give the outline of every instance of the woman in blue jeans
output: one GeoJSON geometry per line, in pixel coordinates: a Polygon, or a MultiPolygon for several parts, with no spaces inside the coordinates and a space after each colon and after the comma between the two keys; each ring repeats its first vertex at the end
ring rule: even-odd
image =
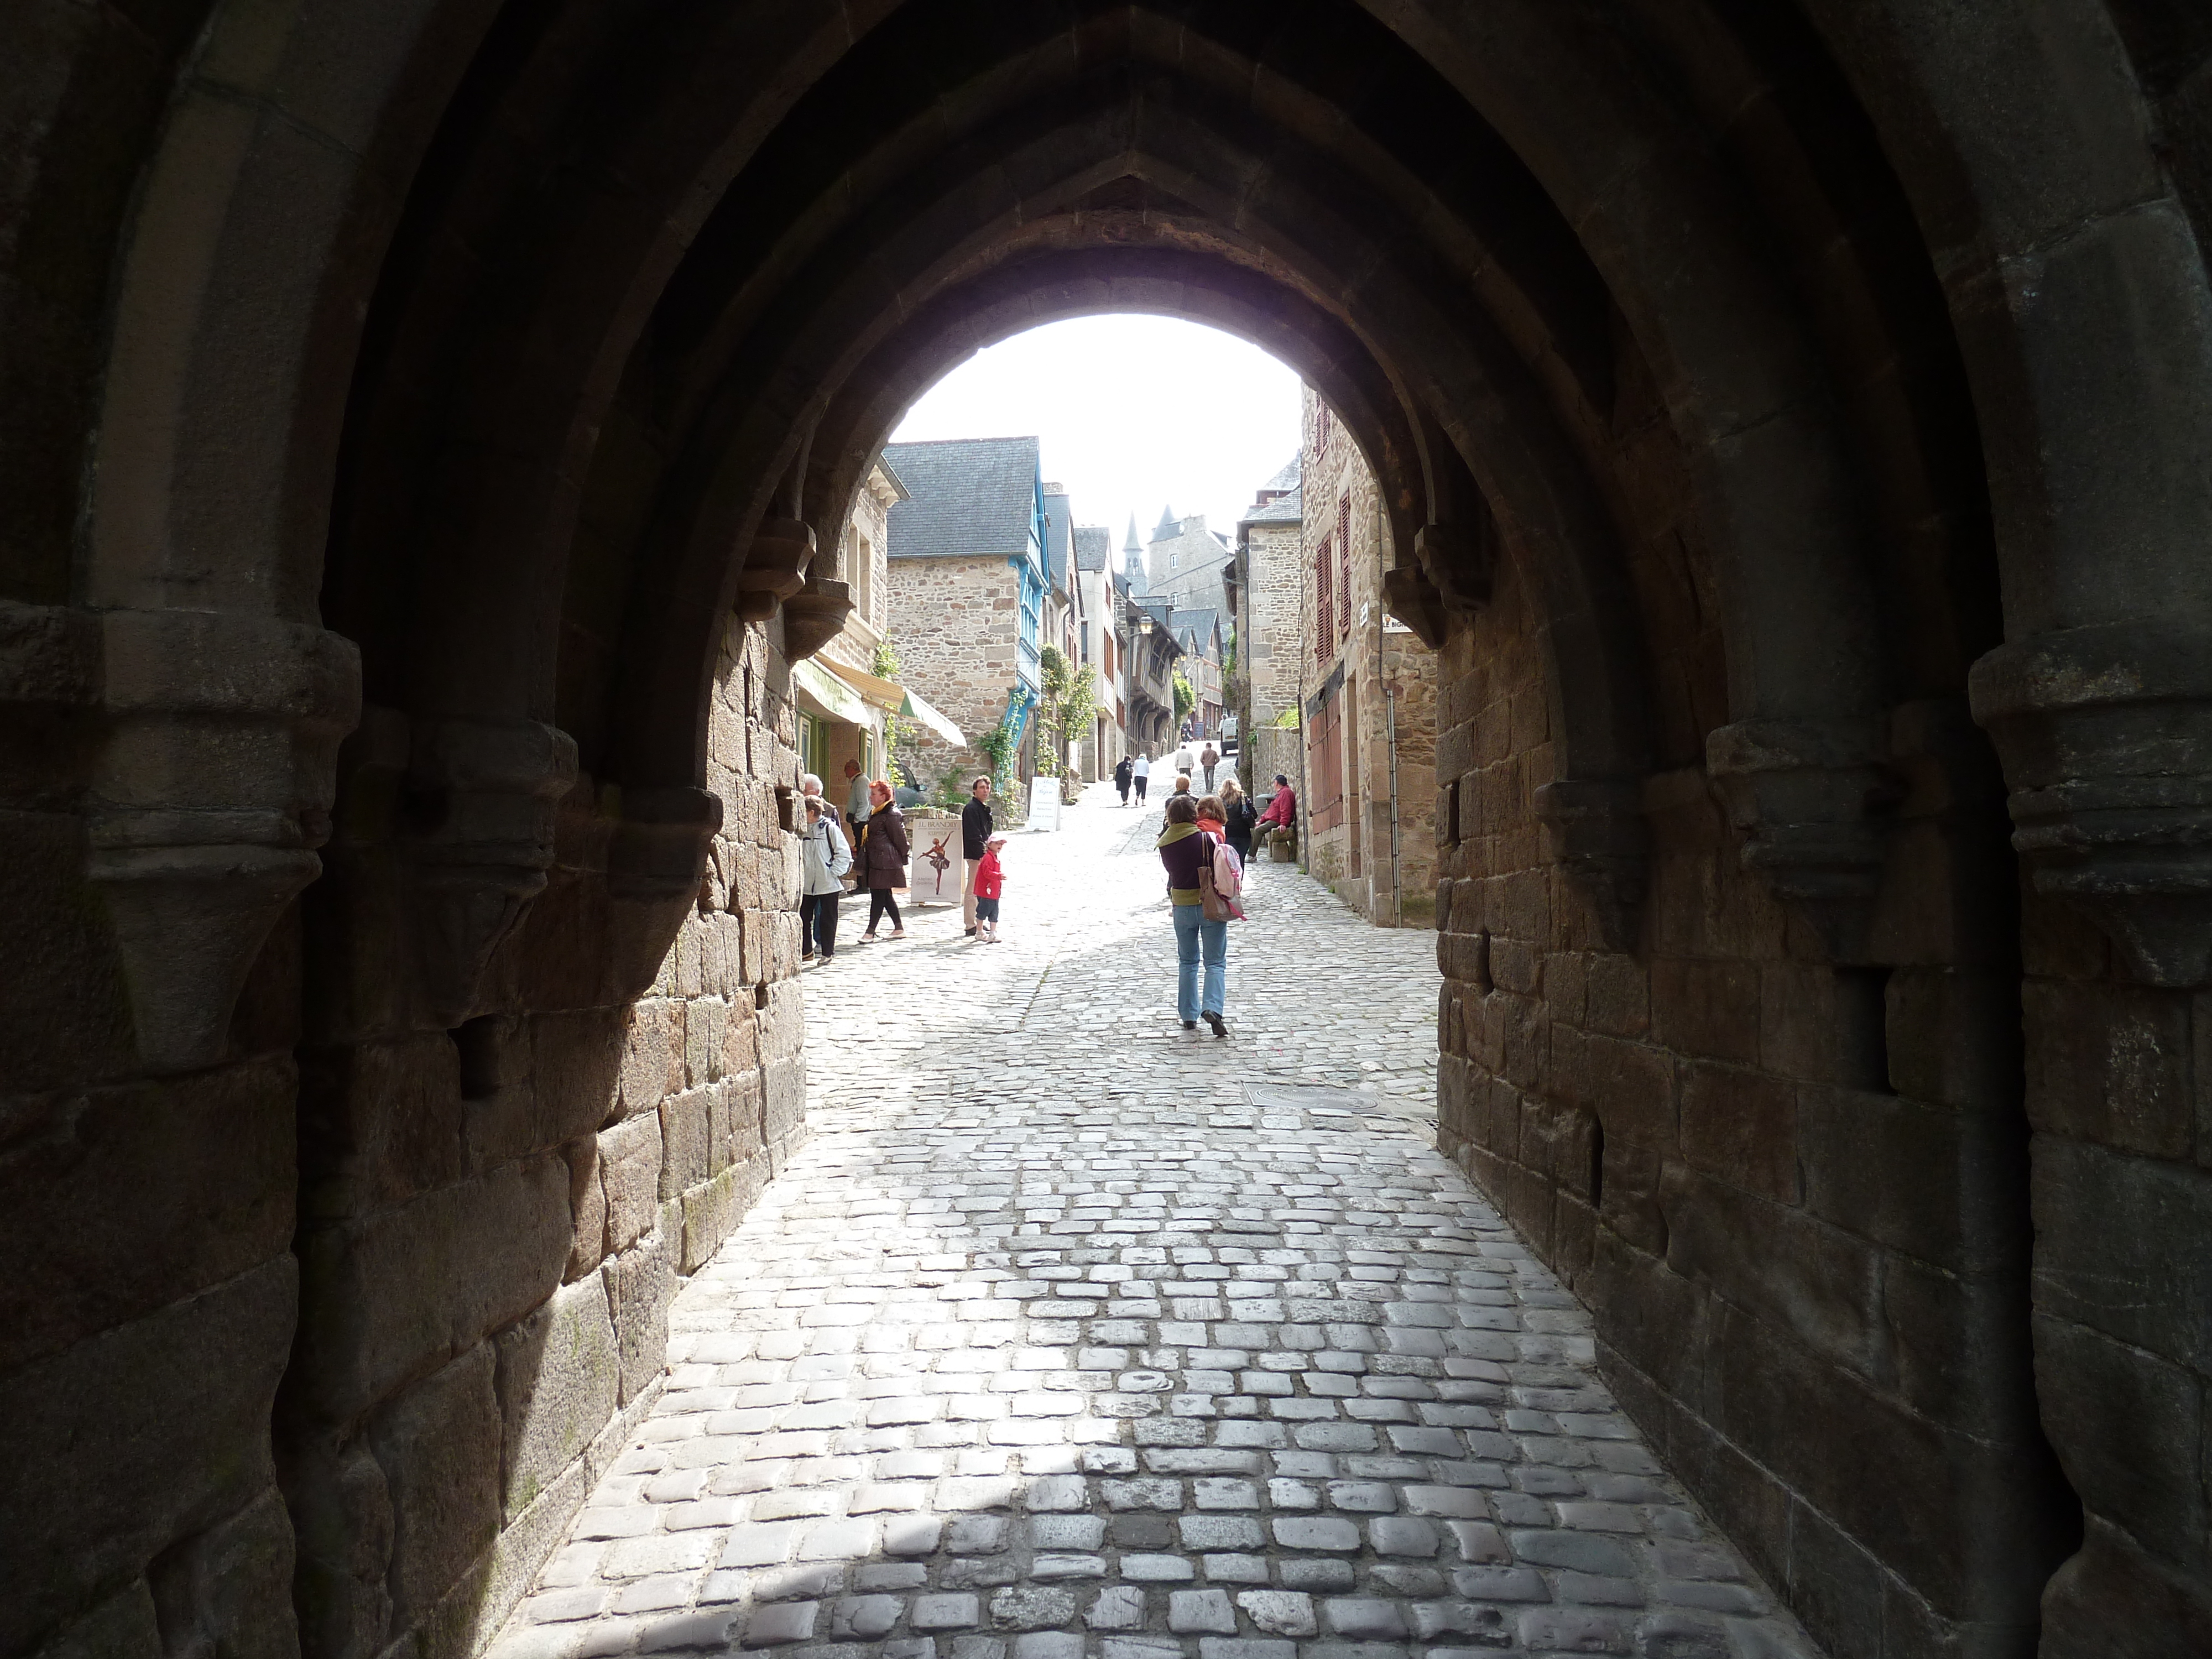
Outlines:
{"type": "Polygon", "coordinates": [[[1165,804],[1165,830],[1157,844],[1167,876],[1178,950],[1178,1010],[1184,1029],[1194,1030],[1202,1016],[1218,1039],[1228,1035],[1224,1018],[1227,922],[1205,920],[1199,871],[1211,858],[1215,840],[1196,826],[1196,801],[1188,794],[1177,794],[1165,804]],[[1201,952],[1204,969],[1202,1000],[1200,989],[1201,952]]]}

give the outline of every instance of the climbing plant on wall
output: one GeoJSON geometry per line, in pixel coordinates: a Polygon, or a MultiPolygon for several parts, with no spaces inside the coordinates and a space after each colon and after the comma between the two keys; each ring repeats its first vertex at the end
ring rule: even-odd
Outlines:
{"type": "Polygon", "coordinates": [[[1196,705],[1195,693],[1182,667],[1179,664],[1172,672],[1172,690],[1176,731],[1180,734],[1185,722],[1196,705]]]}
{"type": "MultiPolygon", "coordinates": [[[[918,784],[921,779],[913,763],[912,750],[919,737],[920,723],[888,712],[884,719],[884,777],[895,784],[902,781],[918,784]]],[[[896,682],[901,670],[899,657],[888,637],[878,641],[872,655],[871,672],[878,678],[896,682]]]]}
{"type": "Polygon", "coordinates": [[[1039,769],[1048,775],[1061,775],[1073,769],[1067,757],[1068,748],[1087,732],[1097,706],[1093,677],[1073,665],[1056,646],[1047,645],[1040,654],[1040,699],[1037,714],[1042,743],[1039,745],[1039,769]]]}

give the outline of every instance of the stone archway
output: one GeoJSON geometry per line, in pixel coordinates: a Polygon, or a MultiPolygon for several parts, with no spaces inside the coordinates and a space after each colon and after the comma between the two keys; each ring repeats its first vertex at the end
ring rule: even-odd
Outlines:
{"type": "Polygon", "coordinates": [[[2206,1628],[2201,1259],[2212,1230],[2190,1056],[2205,1017],[2208,279],[2187,104],[2211,48],[2173,7],[1832,6],[1258,3],[550,6],[423,0],[409,7],[184,8],[155,20],[30,9],[11,24],[0,351],[17,386],[1,526],[18,964],[9,969],[19,1255],[46,1265],[0,1365],[25,1449],[0,1528],[33,1541],[0,1650],[248,1644],[323,1655],[466,1645],[655,1366],[655,1310],[772,1170],[802,1095],[779,884],[787,785],[776,700],[794,617],[837,605],[808,551],[907,398],[963,351],[1044,318],[1126,307],[1198,317],[1268,344],[1324,391],[1383,479],[1407,602],[1447,662],[1443,1137],[1595,1310],[1618,1387],[1691,1483],[1838,1654],[1992,1651],[2178,1650],[2206,1628]],[[552,1337],[612,1353],[610,1391],[540,1397],[552,1337]]]}

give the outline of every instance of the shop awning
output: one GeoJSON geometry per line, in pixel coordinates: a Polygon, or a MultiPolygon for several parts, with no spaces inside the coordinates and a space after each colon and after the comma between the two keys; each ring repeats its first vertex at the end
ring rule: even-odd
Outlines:
{"type": "Polygon", "coordinates": [[[845,723],[863,726],[870,721],[867,705],[854,689],[833,673],[827,672],[812,659],[804,659],[792,665],[793,688],[803,703],[813,703],[815,712],[845,723]]]}
{"type": "Polygon", "coordinates": [[[823,665],[868,702],[892,714],[916,720],[945,740],[960,748],[967,746],[967,740],[957,726],[910,688],[835,661],[827,661],[823,665]]]}

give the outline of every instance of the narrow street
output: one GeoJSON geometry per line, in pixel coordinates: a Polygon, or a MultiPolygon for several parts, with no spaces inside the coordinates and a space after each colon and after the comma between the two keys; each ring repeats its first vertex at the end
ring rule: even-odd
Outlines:
{"type": "Polygon", "coordinates": [[[1102,785],[1051,834],[1016,834],[1007,849],[1003,944],[966,942],[955,910],[910,916],[906,941],[858,945],[866,907],[848,901],[836,960],[807,972],[811,1140],[676,1305],[666,1389],[500,1638],[497,1659],[544,1659],[734,1647],[896,1659],[1395,1659],[1411,1655],[1606,1653],[1737,1659],[1814,1653],[1661,1468],[1595,1377],[1587,1319],[1459,1172],[1432,1151],[1434,935],[1373,930],[1289,865],[1257,867],[1230,951],[1227,1042],[1175,1020],[1173,946],[1153,842],[1160,810],[1121,810],[1102,785]]]}

